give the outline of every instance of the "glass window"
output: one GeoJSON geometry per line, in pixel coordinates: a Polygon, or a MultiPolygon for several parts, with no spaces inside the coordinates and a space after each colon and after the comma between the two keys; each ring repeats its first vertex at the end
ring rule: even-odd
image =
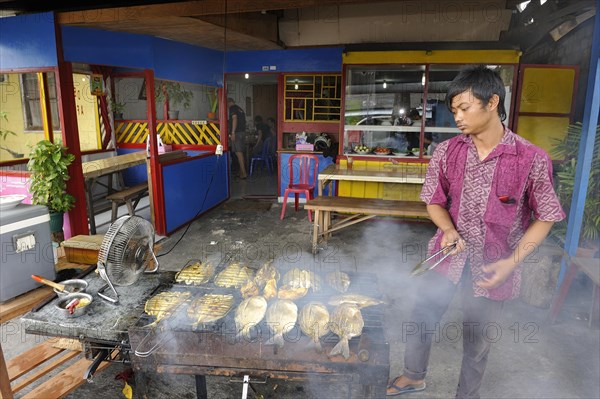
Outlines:
{"type": "Polygon", "coordinates": [[[418,107],[423,102],[424,90],[424,75],[426,69],[424,65],[379,65],[375,66],[351,66],[347,67],[344,138],[344,153],[352,153],[358,145],[374,151],[371,155],[391,153],[403,156],[414,156],[419,147],[418,143],[421,130],[421,121],[410,119],[410,112],[418,107]]]}
{"type": "MultiPolygon", "coordinates": [[[[43,131],[43,126],[42,115],[41,111],[40,88],[37,73],[26,73],[21,75],[22,91],[22,97],[24,121],[26,131],[43,131]]],[[[60,121],[58,111],[57,94],[54,73],[47,73],[48,87],[52,120],[52,126],[54,131],[60,130],[60,121]]]]}

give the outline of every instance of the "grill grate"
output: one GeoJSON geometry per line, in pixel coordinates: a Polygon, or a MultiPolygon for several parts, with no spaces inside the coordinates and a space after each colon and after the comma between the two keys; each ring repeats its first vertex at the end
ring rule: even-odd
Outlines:
{"type": "MultiPolygon", "coordinates": [[[[200,333],[211,333],[235,336],[236,331],[235,322],[235,310],[243,299],[240,294],[239,289],[218,287],[213,284],[206,284],[199,286],[193,286],[175,283],[160,286],[155,292],[165,291],[186,292],[191,292],[190,299],[168,318],[168,328],[174,331],[192,331],[200,333]],[[193,320],[188,317],[187,312],[189,305],[206,295],[232,295],[234,299],[231,309],[225,316],[213,322],[195,324],[193,320]]],[[[379,299],[381,296],[378,292],[377,276],[369,273],[349,273],[351,284],[346,294],[360,294],[379,299]]],[[[367,333],[378,336],[383,328],[384,320],[384,310],[382,304],[361,309],[364,322],[363,334],[367,333]]],[[[314,294],[310,289],[306,297],[294,300],[299,310],[308,302],[315,301],[325,303],[331,312],[332,308],[328,303],[330,298],[340,294],[324,282],[320,291],[314,294]]],[[[251,339],[268,339],[268,327],[264,319],[253,329],[251,339]]],[[[134,327],[140,328],[153,322],[155,318],[143,313],[134,327]]],[[[340,340],[337,335],[330,332],[320,339],[327,343],[336,343],[340,340]]],[[[291,337],[303,335],[297,323],[295,328],[286,335],[291,337]]],[[[357,341],[361,337],[355,337],[350,342],[357,341]]]]}

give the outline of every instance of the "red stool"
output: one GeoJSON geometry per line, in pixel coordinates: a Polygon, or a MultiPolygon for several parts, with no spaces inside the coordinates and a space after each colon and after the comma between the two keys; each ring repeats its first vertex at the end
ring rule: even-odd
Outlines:
{"type": "MultiPolygon", "coordinates": [[[[319,161],[317,156],[313,154],[295,154],[290,156],[288,163],[289,177],[289,182],[288,186],[285,190],[281,215],[280,219],[284,220],[288,196],[290,193],[294,193],[295,201],[295,210],[298,211],[299,197],[301,193],[305,194],[306,200],[313,199],[318,175],[318,165],[319,161]],[[296,167],[299,175],[296,182],[294,176],[296,167]],[[312,168],[312,174],[310,173],[312,168]]],[[[310,209],[308,215],[309,222],[312,222],[312,217],[310,209]]]]}

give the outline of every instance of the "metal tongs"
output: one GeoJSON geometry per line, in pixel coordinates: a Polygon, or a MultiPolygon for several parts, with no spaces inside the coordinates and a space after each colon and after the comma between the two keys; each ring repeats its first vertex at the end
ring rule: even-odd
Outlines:
{"type": "Polygon", "coordinates": [[[436,267],[452,254],[457,245],[457,242],[454,243],[442,248],[441,249],[419,263],[414,267],[411,273],[411,276],[417,276],[421,275],[430,270],[436,267]],[[427,265],[427,263],[445,251],[449,251],[441,257],[441,258],[431,265],[427,265]]]}

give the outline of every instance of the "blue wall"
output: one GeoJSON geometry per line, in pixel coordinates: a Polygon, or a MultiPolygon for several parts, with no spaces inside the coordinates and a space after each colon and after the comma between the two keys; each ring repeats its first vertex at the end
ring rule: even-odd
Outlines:
{"type": "Polygon", "coordinates": [[[166,223],[166,232],[170,233],[199,215],[214,207],[227,199],[229,182],[227,173],[228,157],[224,156],[211,156],[166,166],[163,168],[166,223]]]}
{"type": "Polygon", "coordinates": [[[62,30],[65,60],[75,62],[112,66],[146,69],[153,69],[157,79],[164,79],[191,83],[223,86],[223,56],[222,52],[149,36],[77,27],[64,26],[62,30]]]}
{"type": "MultiPolygon", "coordinates": [[[[148,181],[147,164],[143,164],[132,167],[127,168],[121,172],[123,177],[124,182],[126,186],[131,187],[144,182],[148,181]]],[[[117,148],[117,155],[122,155],[126,154],[140,151],[140,148],[117,148]]],[[[145,149],[142,150],[145,151],[145,149]]]]}
{"type": "Polygon", "coordinates": [[[153,59],[152,48],[152,37],[149,36],[106,31],[102,30],[68,26],[62,26],[63,49],[66,62],[67,61],[112,66],[130,67],[139,69],[152,68],[153,59]]]}
{"type": "Polygon", "coordinates": [[[33,68],[56,67],[58,63],[57,56],[56,41],[54,25],[54,17],[53,13],[43,13],[41,14],[32,14],[14,17],[0,18],[0,69],[4,70],[16,68],[33,68]]]}
{"type": "Polygon", "coordinates": [[[285,50],[247,51],[228,52],[225,57],[227,73],[256,72],[263,72],[263,66],[275,66],[277,70],[271,70],[266,72],[338,72],[342,71],[342,56],[343,48],[339,47],[333,47],[331,48],[301,49],[285,50]]]}

